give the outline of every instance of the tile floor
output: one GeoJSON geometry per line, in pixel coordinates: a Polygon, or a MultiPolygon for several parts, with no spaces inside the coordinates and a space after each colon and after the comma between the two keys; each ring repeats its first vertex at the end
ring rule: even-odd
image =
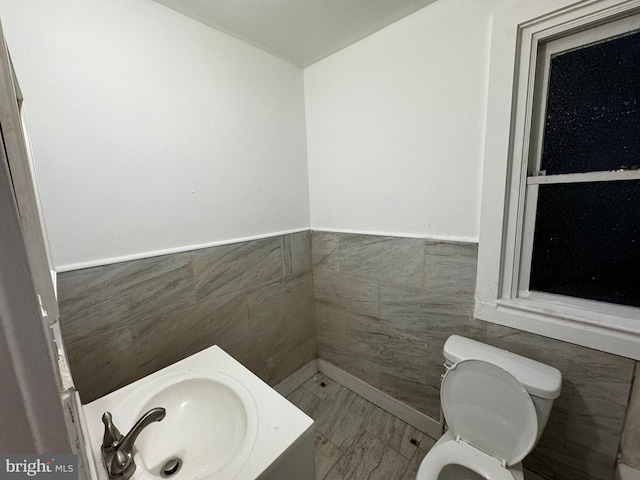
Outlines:
{"type": "Polygon", "coordinates": [[[343,386],[321,374],[317,374],[286,397],[316,421],[316,480],[414,480],[420,463],[435,441],[418,430],[371,403],[343,386]]]}

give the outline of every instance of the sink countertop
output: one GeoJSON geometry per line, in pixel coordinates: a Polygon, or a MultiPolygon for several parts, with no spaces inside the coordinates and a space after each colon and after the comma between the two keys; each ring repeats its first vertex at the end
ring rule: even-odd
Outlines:
{"type": "MultiPolygon", "coordinates": [[[[206,349],[107,395],[83,406],[83,424],[85,435],[94,458],[98,480],[109,480],[100,456],[100,447],[104,428],[101,419],[103,412],[120,410],[133,398],[141,398],[144,405],[146,397],[144,389],[145,384],[155,382],[160,378],[178,373],[206,370],[223,373],[232,377],[243,385],[252,395],[257,408],[257,434],[254,445],[246,461],[232,478],[236,480],[258,480],[267,476],[270,471],[313,431],[313,420],[288,401],[218,346],[214,346],[206,349]]],[[[137,419],[138,411],[131,411],[128,418],[118,417],[114,414],[114,422],[124,435],[137,419]]],[[[131,479],[136,479],[138,472],[131,479]]]]}

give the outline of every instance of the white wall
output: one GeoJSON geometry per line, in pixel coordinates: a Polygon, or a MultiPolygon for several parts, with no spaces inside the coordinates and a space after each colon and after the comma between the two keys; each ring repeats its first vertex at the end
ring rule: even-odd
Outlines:
{"type": "Polygon", "coordinates": [[[309,213],[302,70],[222,33],[187,18],[149,0],[0,0],[0,15],[24,97],[54,265],[59,269],[206,243],[309,227],[309,213]]]}
{"type": "Polygon", "coordinates": [[[316,229],[343,230],[476,240],[478,235],[488,72],[491,11],[506,0],[448,0],[437,2],[304,70],[312,227],[316,229]]]}

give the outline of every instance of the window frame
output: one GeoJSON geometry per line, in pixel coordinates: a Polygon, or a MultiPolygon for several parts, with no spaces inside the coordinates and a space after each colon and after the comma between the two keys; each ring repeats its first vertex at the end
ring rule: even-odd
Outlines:
{"type": "MultiPolygon", "coordinates": [[[[546,87],[545,82],[536,82],[536,77],[544,76],[544,62],[538,62],[539,46],[572,35],[588,35],[584,30],[640,13],[640,0],[610,0],[573,2],[566,0],[534,2],[516,2],[495,11],[493,19],[489,79],[478,267],[475,304],[475,316],[480,319],[640,360],[640,308],[631,307],[545,293],[528,291],[528,263],[532,247],[523,240],[531,236],[535,216],[536,190],[539,183],[564,180],[535,175],[534,168],[539,159],[530,162],[531,155],[539,148],[541,119],[536,110],[534,89],[546,87]]],[[[615,180],[640,178],[640,171],[624,171],[604,175],[615,180]]],[[[602,172],[571,174],[571,180],[603,179],[602,172]]]]}

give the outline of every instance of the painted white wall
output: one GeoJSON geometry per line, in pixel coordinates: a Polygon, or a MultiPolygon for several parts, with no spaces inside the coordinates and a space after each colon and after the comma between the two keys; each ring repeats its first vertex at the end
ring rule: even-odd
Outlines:
{"type": "Polygon", "coordinates": [[[448,0],[437,2],[304,70],[312,228],[473,240],[478,236],[488,73],[491,11],[506,0],[448,0]]]}
{"type": "Polygon", "coordinates": [[[0,15],[24,97],[54,265],[61,269],[208,243],[309,227],[308,176],[306,158],[303,75],[299,68],[149,0],[0,0],[0,15]]]}

